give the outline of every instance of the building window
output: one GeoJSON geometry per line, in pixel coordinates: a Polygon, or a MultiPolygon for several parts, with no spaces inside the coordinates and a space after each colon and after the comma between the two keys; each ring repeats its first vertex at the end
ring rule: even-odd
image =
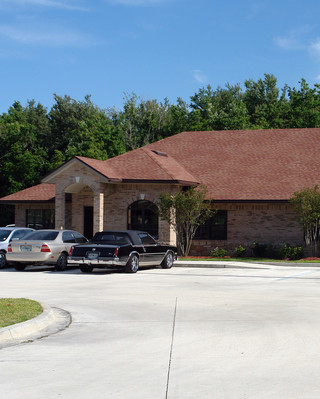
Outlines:
{"type": "Polygon", "coordinates": [[[31,228],[38,229],[53,229],[55,225],[55,214],[53,209],[29,209],[27,210],[26,211],[26,226],[31,228]]]}
{"type": "Polygon", "coordinates": [[[158,237],[158,210],[157,206],[153,203],[149,201],[144,200],[140,200],[131,204],[128,208],[127,221],[127,225],[129,230],[139,230],[148,232],[152,236],[157,239],[158,237]]]}
{"type": "Polygon", "coordinates": [[[202,225],[197,229],[194,239],[201,240],[227,240],[227,211],[223,210],[219,210],[214,216],[209,219],[202,225]]]}

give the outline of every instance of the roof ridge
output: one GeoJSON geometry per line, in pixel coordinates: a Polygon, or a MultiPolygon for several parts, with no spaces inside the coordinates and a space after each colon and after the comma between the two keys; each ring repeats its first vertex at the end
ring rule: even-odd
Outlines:
{"type": "MultiPolygon", "coordinates": [[[[175,176],[169,172],[169,170],[160,163],[157,158],[152,156],[150,153],[151,152],[154,150],[150,149],[146,149],[143,147],[140,149],[149,156],[153,161],[157,163],[157,164],[171,179],[175,180],[175,176]]],[[[185,170],[185,168],[171,156],[167,154],[166,155],[166,156],[171,158],[176,162],[185,170]]]]}

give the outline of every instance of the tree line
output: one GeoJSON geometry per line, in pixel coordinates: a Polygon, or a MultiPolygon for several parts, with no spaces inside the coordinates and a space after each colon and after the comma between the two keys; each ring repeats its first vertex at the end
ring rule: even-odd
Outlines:
{"type": "Polygon", "coordinates": [[[39,183],[42,177],[76,155],[105,160],[109,158],[183,131],[262,129],[320,127],[320,85],[316,84],[312,87],[303,79],[298,83],[298,88],[286,86],[278,88],[276,76],[266,73],[263,78],[256,80],[246,80],[243,86],[227,84],[223,87],[213,88],[209,85],[200,89],[191,97],[188,103],[180,98],[173,104],[167,99],[161,102],[154,100],[145,100],[139,97],[135,93],[125,94],[123,109],[108,108],[102,109],[93,103],[89,95],[79,102],[67,95],[63,96],[54,95],[54,103],[50,110],[33,100],[24,106],[18,101],[14,102],[7,112],[0,114],[0,197],[7,195],[39,183]]]}

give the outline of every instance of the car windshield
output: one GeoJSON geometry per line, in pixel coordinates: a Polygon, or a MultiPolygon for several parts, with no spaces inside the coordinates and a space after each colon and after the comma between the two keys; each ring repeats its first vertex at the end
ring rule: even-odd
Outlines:
{"type": "Polygon", "coordinates": [[[45,240],[47,241],[54,240],[57,238],[58,234],[58,232],[54,231],[43,231],[39,230],[41,231],[36,231],[29,234],[26,237],[27,240],[37,240],[41,241],[45,240]]]}
{"type": "Polygon", "coordinates": [[[0,230],[0,241],[5,241],[7,239],[10,234],[12,230],[0,230]]]}
{"type": "Polygon", "coordinates": [[[129,238],[127,234],[125,233],[102,232],[101,232],[96,234],[91,241],[99,243],[115,245],[120,244],[129,244],[131,243],[129,238]]]}

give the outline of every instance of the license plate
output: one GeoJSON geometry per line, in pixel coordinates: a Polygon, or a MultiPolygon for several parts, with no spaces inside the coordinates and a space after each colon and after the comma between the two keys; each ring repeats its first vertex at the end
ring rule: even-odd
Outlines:
{"type": "Polygon", "coordinates": [[[93,259],[98,259],[99,255],[98,253],[94,252],[90,252],[88,253],[87,254],[87,258],[92,260],[93,259]]]}
{"type": "Polygon", "coordinates": [[[32,246],[30,245],[23,245],[25,246],[21,246],[20,248],[22,252],[28,252],[32,250],[32,246]]]}

